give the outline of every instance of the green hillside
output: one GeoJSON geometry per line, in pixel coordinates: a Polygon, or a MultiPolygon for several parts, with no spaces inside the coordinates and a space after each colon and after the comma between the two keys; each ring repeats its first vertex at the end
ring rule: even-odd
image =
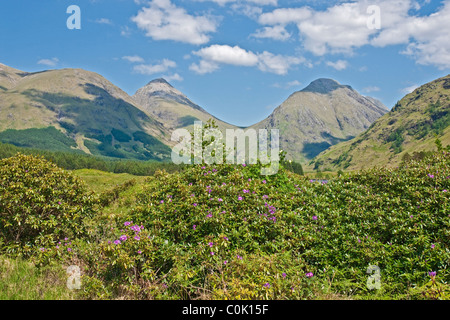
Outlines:
{"type": "Polygon", "coordinates": [[[20,72],[2,65],[0,76],[2,87],[0,94],[0,141],[18,146],[63,151],[75,150],[90,154],[126,159],[155,160],[168,160],[171,149],[166,145],[167,133],[161,124],[134,105],[134,101],[124,92],[99,75],[79,69],[68,69],[44,71],[35,73],[20,72]]]}
{"type": "Polygon", "coordinates": [[[312,168],[323,170],[337,170],[341,169],[354,170],[376,166],[394,167],[399,165],[402,159],[409,159],[422,153],[435,150],[435,140],[439,139],[444,147],[450,144],[450,74],[424,85],[407,95],[394,106],[391,111],[373,123],[369,129],[352,140],[333,146],[316,157],[310,164],[312,168]]]}

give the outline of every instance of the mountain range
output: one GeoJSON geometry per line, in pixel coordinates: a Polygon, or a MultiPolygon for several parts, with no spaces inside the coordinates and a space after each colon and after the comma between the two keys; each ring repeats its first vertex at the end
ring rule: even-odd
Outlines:
{"type": "MultiPolygon", "coordinates": [[[[191,128],[195,120],[206,121],[213,118],[221,130],[239,128],[216,118],[162,78],[153,80],[130,96],[99,74],[81,69],[61,69],[29,73],[0,64],[0,141],[24,147],[79,152],[108,157],[148,160],[170,160],[171,147],[176,143],[170,140],[172,131],[179,128],[191,128]]],[[[319,168],[350,167],[348,157],[337,166],[333,153],[342,159],[341,146],[345,146],[370,136],[368,132],[373,129],[388,126],[395,131],[399,128],[391,122],[392,113],[397,114],[397,124],[403,123],[402,117],[409,112],[409,104],[421,105],[425,95],[434,103],[433,95],[418,89],[420,96],[413,96],[401,101],[391,112],[377,99],[361,95],[349,85],[343,85],[334,80],[322,78],[310,83],[307,87],[293,93],[264,120],[249,127],[253,129],[280,129],[280,147],[287,152],[287,158],[319,168]]],[[[449,105],[445,103],[430,114],[432,121],[441,115],[449,105]]],[[[389,130],[383,134],[390,136],[389,130]]]]}

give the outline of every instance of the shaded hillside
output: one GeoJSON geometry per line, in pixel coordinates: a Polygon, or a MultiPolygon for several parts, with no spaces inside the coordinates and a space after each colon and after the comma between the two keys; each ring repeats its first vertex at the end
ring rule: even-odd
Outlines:
{"type": "Polygon", "coordinates": [[[51,70],[34,73],[21,72],[0,64],[0,119],[0,141],[26,147],[33,147],[52,150],[78,150],[87,153],[122,158],[149,159],[167,159],[171,150],[163,142],[169,140],[163,125],[136,107],[133,100],[124,92],[96,73],[78,69],[51,70]],[[66,141],[63,144],[55,142],[66,141]]]}

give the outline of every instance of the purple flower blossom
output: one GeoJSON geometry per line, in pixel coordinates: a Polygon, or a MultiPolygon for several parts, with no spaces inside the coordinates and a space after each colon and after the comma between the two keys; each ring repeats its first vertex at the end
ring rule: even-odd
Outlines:
{"type": "Polygon", "coordinates": [[[306,277],[310,278],[313,277],[313,273],[312,272],[308,272],[307,274],[306,272],[306,277]]]}
{"type": "Polygon", "coordinates": [[[122,241],[123,241],[127,240],[127,236],[125,235],[123,235],[118,238],[122,241]]]}
{"type": "Polygon", "coordinates": [[[197,203],[193,203],[193,206],[196,207],[197,205],[197,203]]]}
{"type": "Polygon", "coordinates": [[[266,184],[266,180],[263,180],[262,183],[265,184],[266,184]]]}
{"type": "Polygon", "coordinates": [[[135,236],[134,239],[138,241],[140,240],[140,237],[139,236],[135,236]]]}
{"type": "Polygon", "coordinates": [[[224,266],[225,265],[228,263],[226,259],[224,262],[224,266]]]}
{"type": "Polygon", "coordinates": [[[71,248],[67,248],[67,251],[70,252],[73,250],[71,248]]]}
{"type": "Polygon", "coordinates": [[[241,260],[243,259],[242,256],[238,255],[237,254],[237,258],[241,260]]]}
{"type": "Polygon", "coordinates": [[[222,198],[218,198],[218,201],[221,202],[224,200],[222,198]]]}
{"type": "Polygon", "coordinates": [[[208,245],[211,247],[213,247],[214,243],[213,245],[213,242],[209,242],[208,245]]]}
{"type": "Polygon", "coordinates": [[[432,244],[431,247],[433,250],[435,248],[435,244],[432,244]]]}
{"type": "Polygon", "coordinates": [[[124,223],[124,226],[127,226],[131,224],[131,222],[127,221],[124,223]]]}
{"type": "Polygon", "coordinates": [[[430,271],[432,272],[428,272],[429,276],[431,277],[435,277],[436,276],[436,272],[434,271],[430,271]]]}
{"type": "Polygon", "coordinates": [[[282,277],[285,278],[286,278],[287,274],[286,276],[286,273],[282,273],[282,277]]]}
{"type": "Polygon", "coordinates": [[[227,242],[229,239],[229,238],[225,236],[223,237],[227,242]]]}
{"type": "Polygon", "coordinates": [[[196,225],[193,225],[193,229],[196,230],[196,225]]]}
{"type": "Polygon", "coordinates": [[[266,283],[262,286],[269,288],[270,288],[270,284],[268,283],[266,283]]]}
{"type": "Polygon", "coordinates": [[[140,254],[143,252],[140,250],[138,250],[137,253],[140,254]]]}
{"type": "Polygon", "coordinates": [[[210,253],[213,257],[214,253],[214,252],[210,252],[210,253]]]}
{"type": "Polygon", "coordinates": [[[317,220],[318,218],[318,217],[314,215],[312,218],[313,220],[317,220]]]}
{"type": "Polygon", "coordinates": [[[430,174],[427,175],[429,176],[427,177],[434,178],[434,175],[430,174]]]}
{"type": "Polygon", "coordinates": [[[239,201],[243,200],[243,199],[240,195],[238,198],[239,201]]]}
{"type": "Polygon", "coordinates": [[[207,218],[211,218],[212,216],[211,212],[210,214],[207,215],[207,218]]]}

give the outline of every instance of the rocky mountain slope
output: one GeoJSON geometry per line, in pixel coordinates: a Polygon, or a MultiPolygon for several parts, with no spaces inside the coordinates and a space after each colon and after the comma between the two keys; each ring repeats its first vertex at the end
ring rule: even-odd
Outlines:
{"type": "Polygon", "coordinates": [[[287,157],[300,162],[305,162],[312,159],[321,152],[333,145],[353,138],[365,130],[377,119],[389,111],[382,103],[375,99],[362,96],[351,87],[347,85],[342,85],[334,80],[322,78],[314,81],[305,88],[294,93],[278,107],[274,111],[268,118],[251,127],[257,129],[280,129],[280,147],[287,152],[287,157]]]}
{"type": "Polygon", "coordinates": [[[236,126],[229,124],[218,119],[190,100],[181,92],[176,89],[165,80],[161,78],[149,82],[147,85],[139,89],[132,97],[136,103],[140,106],[142,110],[162,123],[171,132],[178,128],[189,128],[198,120],[205,122],[210,119],[214,119],[219,128],[223,131],[228,128],[236,128],[236,126]]]}

